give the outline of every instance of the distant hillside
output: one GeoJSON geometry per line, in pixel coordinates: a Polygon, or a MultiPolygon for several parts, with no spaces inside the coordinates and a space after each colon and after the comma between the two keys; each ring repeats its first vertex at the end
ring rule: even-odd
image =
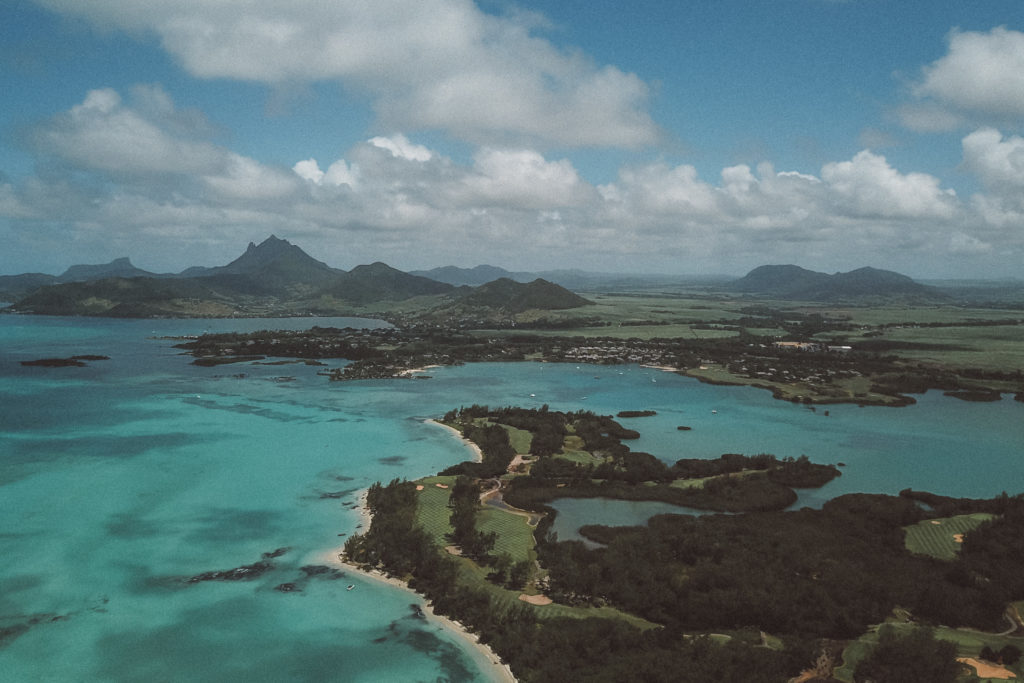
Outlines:
{"type": "Polygon", "coordinates": [[[95,315],[113,317],[263,315],[284,314],[335,314],[350,312],[369,304],[398,301],[425,295],[445,294],[456,289],[452,285],[404,273],[381,263],[358,267],[349,272],[329,267],[287,241],[272,236],[259,244],[250,243],[243,254],[225,266],[190,268],[175,276],[137,275],[138,271],[124,258],[104,266],[74,266],[64,276],[84,277],[89,280],[62,283],[52,276],[12,276],[5,279],[19,288],[11,310],[56,315],[95,315]],[[95,279],[107,271],[125,275],[95,279]]]}
{"type": "Polygon", "coordinates": [[[233,313],[232,299],[237,296],[236,292],[219,292],[193,279],[121,278],[109,278],[87,282],[62,283],[41,288],[18,301],[13,308],[22,312],[56,315],[96,315],[110,317],[190,316],[195,315],[226,316],[233,313]]]}
{"type": "Polygon", "coordinates": [[[106,264],[92,265],[73,265],[56,279],[61,283],[89,281],[113,277],[131,278],[136,277],[158,277],[153,273],[140,269],[131,264],[128,257],[120,257],[106,264]]]}
{"type": "Polygon", "coordinates": [[[462,268],[454,266],[448,266],[422,271],[409,271],[409,275],[414,275],[457,286],[479,286],[501,278],[505,278],[524,283],[536,279],[537,274],[521,272],[514,273],[499,267],[488,265],[479,265],[472,268],[462,268]]]}
{"type": "Polygon", "coordinates": [[[342,273],[319,291],[320,295],[328,295],[355,304],[364,304],[385,301],[400,301],[419,296],[449,293],[455,289],[453,285],[401,271],[379,262],[368,265],[361,265],[346,273],[342,273]]]}
{"type": "Polygon", "coordinates": [[[26,273],[17,275],[0,276],[0,301],[15,301],[44,286],[58,283],[57,277],[52,275],[40,273],[26,273]]]}
{"type": "Polygon", "coordinates": [[[507,278],[501,278],[480,286],[458,301],[458,306],[463,307],[476,307],[493,309],[513,313],[520,313],[527,310],[562,310],[576,308],[592,303],[559,285],[539,278],[529,283],[519,283],[507,278]]]}
{"type": "Polygon", "coordinates": [[[945,299],[945,295],[936,288],[921,284],[904,275],[895,272],[867,267],[844,273],[829,274],[812,271],[793,265],[766,265],[754,269],[742,278],[731,283],[727,288],[735,291],[789,299],[827,301],[868,298],[894,298],[945,299]]]}
{"type": "Polygon", "coordinates": [[[288,289],[300,285],[313,289],[325,286],[345,273],[313,258],[297,246],[272,235],[258,245],[250,242],[245,252],[227,265],[213,268],[191,268],[181,273],[180,277],[244,276],[253,280],[253,288],[261,290],[271,289],[285,295],[288,289]]]}

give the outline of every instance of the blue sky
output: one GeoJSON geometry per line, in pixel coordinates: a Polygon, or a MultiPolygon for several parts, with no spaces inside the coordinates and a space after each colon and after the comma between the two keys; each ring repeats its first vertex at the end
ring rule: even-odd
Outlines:
{"type": "Polygon", "coordinates": [[[1018,0],[805,0],[686,2],[431,0],[274,1],[10,0],[0,6],[0,272],[58,272],[75,263],[97,263],[128,255],[138,266],[159,272],[223,263],[273,232],[340,269],[380,259],[402,269],[490,263],[519,271],[573,266],[590,270],[741,274],[764,263],[792,263],[836,272],[871,265],[922,277],[1024,277],[1024,4],[1018,0]]]}

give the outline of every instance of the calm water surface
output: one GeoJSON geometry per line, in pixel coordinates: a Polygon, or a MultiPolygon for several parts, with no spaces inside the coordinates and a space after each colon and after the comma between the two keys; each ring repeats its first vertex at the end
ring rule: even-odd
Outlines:
{"type": "MultiPolygon", "coordinates": [[[[830,407],[830,416],[771,399],[766,391],[708,385],[651,369],[542,364],[479,364],[432,370],[433,379],[330,383],[315,366],[251,364],[198,368],[161,336],[218,331],[343,326],[351,321],[333,319],[136,321],[0,316],[0,590],[0,669],[7,680],[135,681],[139,680],[268,681],[487,680],[476,654],[439,626],[415,618],[406,593],[353,578],[310,578],[300,568],[315,563],[357,528],[356,495],[373,481],[427,475],[468,457],[466,448],[443,430],[423,422],[458,406],[479,403],[614,413],[629,409],[655,409],[657,416],[622,421],[643,434],[630,448],[651,452],[664,460],[762,452],[844,463],[843,476],[819,491],[802,493],[801,506],[851,491],[894,492],[910,487],[954,495],[983,496],[1024,491],[1024,403],[973,404],[930,394],[905,409],[830,407]],[[185,577],[252,564],[279,547],[286,548],[271,571],[252,581],[187,583],[185,577]],[[112,357],[83,368],[28,368],[19,360],[96,353],[112,357]],[[297,583],[294,593],[275,590],[282,583],[297,583]]],[[[634,523],[649,516],[646,508],[630,513],[590,501],[580,522],[634,523]]]]}

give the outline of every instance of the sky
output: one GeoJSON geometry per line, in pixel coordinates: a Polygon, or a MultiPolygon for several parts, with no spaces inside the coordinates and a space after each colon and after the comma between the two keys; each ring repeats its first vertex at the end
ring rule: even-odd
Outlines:
{"type": "Polygon", "coordinates": [[[61,272],[69,266],[129,256],[136,266],[159,273],[224,264],[273,233],[338,269],[381,260],[403,270],[490,264],[518,271],[575,268],[592,271],[740,275],[759,265],[791,263],[830,273],[872,265],[921,278],[1024,278],[1024,0],[639,0],[631,3],[603,0],[3,0],[0,14],[0,273],[61,272]]]}

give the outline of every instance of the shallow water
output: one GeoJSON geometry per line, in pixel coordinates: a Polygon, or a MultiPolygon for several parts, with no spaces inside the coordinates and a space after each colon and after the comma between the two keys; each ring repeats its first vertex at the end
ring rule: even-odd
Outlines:
{"type": "Polygon", "coordinates": [[[138,680],[487,680],[477,654],[451,633],[413,616],[408,593],[351,578],[308,578],[302,570],[357,529],[356,495],[373,481],[427,475],[470,456],[462,442],[423,420],[469,404],[538,406],[610,414],[629,409],[657,409],[657,416],[622,421],[643,435],[629,445],[671,462],[680,457],[716,457],[723,452],[764,453],[846,463],[843,476],[820,491],[804,492],[800,504],[812,505],[848,491],[896,492],[906,486],[950,495],[987,496],[1024,489],[1024,404],[1006,400],[996,404],[967,403],[929,393],[907,409],[830,406],[830,416],[776,400],[760,390],[713,386],[650,369],[541,364],[480,364],[430,370],[433,379],[330,383],[315,366],[239,364],[200,369],[161,336],[211,331],[342,325],[342,319],[136,321],[0,316],[0,635],[0,669],[9,680],[133,681],[138,680]],[[270,571],[251,581],[186,583],[187,576],[251,564],[277,548],[287,548],[270,571]],[[18,361],[78,354],[109,355],[85,368],[24,368],[18,361]],[[300,590],[283,594],[274,588],[295,582],[300,590]]]}

